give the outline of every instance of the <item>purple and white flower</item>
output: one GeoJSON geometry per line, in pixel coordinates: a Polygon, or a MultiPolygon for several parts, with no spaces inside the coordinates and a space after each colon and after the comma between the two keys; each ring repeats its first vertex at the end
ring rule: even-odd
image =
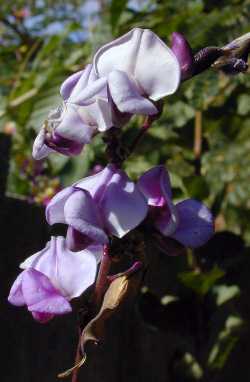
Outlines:
{"type": "Polygon", "coordinates": [[[52,237],[44,249],[26,259],[19,267],[24,270],[16,279],[10,291],[8,301],[12,304],[18,306],[26,306],[36,320],[42,322],[46,322],[56,315],[60,315],[68,313],[72,311],[69,301],[74,298],[79,297],[95,280],[97,265],[101,258],[103,251],[103,246],[91,246],[80,252],[71,252],[67,247],[64,237],[52,237]]]}
{"type": "Polygon", "coordinates": [[[156,114],[158,110],[154,103],[166,96],[174,93],[178,88],[180,81],[180,66],[174,53],[158,36],[148,29],[135,28],[126,34],[100,48],[94,57],[93,64],[95,72],[98,78],[107,78],[109,91],[112,99],[119,111],[124,113],[150,115],[156,114]]]}
{"type": "Polygon", "coordinates": [[[104,244],[108,242],[108,236],[113,235],[120,238],[122,237],[141,223],[147,215],[148,207],[144,197],[141,193],[138,188],[128,177],[125,172],[110,164],[97,174],[90,176],[59,192],[50,202],[46,210],[46,217],[49,224],[63,223],[68,225],[67,238],[67,245],[73,251],[85,248],[88,244],[104,244]]]}
{"type": "Polygon", "coordinates": [[[35,159],[42,159],[51,152],[56,151],[66,155],[78,155],[85,144],[89,143],[96,133],[105,131],[113,126],[120,127],[134,114],[153,115],[159,112],[155,102],[175,92],[179,85],[180,79],[180,65],[173,51],[155,34],[151,30],[136,28],[126,34],[99,49],[93,59],[93,65],[88,65],[84,70],[70,76],[61,86],[62,106],[51,112],[43,127],[35,140],[33,148],[33,155],[35,159]]]}
{"type": "Polygon", "coordinates": [[[41,159],[47,156],[51,152],[58,152],[67,155],[79,155],[85,144],[89,143],[98,130],[103,132],[112,126],[111,111],[107,96],[106,82],[105,79],[97,80],[91,65],[87,65],[85,69],[71,76],[62,84],[60,92],[63,99],[62,105],[50,113],[47,120],[37,136],[33,146],[33,157],[36,159],[41,159]],[[80,105],[77,102],[80,98],[84,104],[80,105]]]}
{"type": "Polygon", "coordinates": [[[164,166],[156,166],[148,171],[140,177],[137,185],[146,198],[150,209],[150,215],[155,227],[159,231],[165,236],[171,237],[175,239],[185,246],[195,248],[203,245],[210,239],[214,232],[213,218],[209,209],[202,203],[193,199],[187,199],[175,205],[172,200],[172,194],[169,176],[164,166]]]}

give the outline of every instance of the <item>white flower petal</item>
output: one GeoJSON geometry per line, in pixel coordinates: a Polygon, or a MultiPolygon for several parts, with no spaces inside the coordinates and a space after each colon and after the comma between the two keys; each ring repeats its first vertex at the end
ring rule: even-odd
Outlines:
{"type": "Polygon", "coordinates": [[[134,114],[151,115],[156,114],[158,111],[154,104],[145,97],[141,96],[135,84],[128,76],[125,72],[117,70],[110,72],[108,79],[110,94],[113,100],[119,111],[126,113],[134,114]]]}
{"type": "Polygon", "coordinates": [[[175,92],[179,85],[181,72],[179,63],[175,55],[156,34],[149,30],[136,28],[123,36],[100,48],[94,57],[93,64],[96,72],[98,76],[107,76],[114,70],[124,71],[135,80],[142,95],[146,95],[150,98],[155,101],[175,92]]]}

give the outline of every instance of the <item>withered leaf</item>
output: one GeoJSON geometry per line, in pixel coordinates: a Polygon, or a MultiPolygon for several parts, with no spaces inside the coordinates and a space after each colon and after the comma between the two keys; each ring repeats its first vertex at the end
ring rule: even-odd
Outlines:
{"type": "Polygon", "coordinates": [[[98,314],[87,324],[82,333],[81,342],[81,346],[83,354],[86,353],[84,349],[87,342],[91,341],[95,344],[98,344],[104,338],[105,334],[105,325],[110,318],[118,312],[120,308],[130,300],[136,297],[137,293],[139,289],[143,274],[143,270],[142,268],[131,274],[121,275],[114,279],[111,283],[104,296],[103,302],[100,310],[98,314]]]}

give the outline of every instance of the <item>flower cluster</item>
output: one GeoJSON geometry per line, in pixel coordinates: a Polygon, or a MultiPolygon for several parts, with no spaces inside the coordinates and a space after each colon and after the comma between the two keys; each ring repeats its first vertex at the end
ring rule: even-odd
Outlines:
{"type": "Polygon", "coordinates": [[[97,265],[102,256],[104,243],[108,243],[109,237],[115,236],[121,238],[144,221],[146,217],[150,222],[163,236],[172,237],[184,245],[195,248],[204,244],[213,235],[213,220],[210,211],[201,203],[192,199],[188,199],[173,205],[169,175],[163,166],[157,166],[149,170],[139,178],[137,184],[133,183],[127,176],[125,172],[109,164],[106,168],[96,174],[81,180],[72,186],[61,191],[51,200],[46,209],[46,217],[49,224],[63,223],[68,226],[66,239],[54,236],[43,250],[28,258],[20,267],[24,270],[18,277],[11,289],[9,299],[11,303],[18,306],[27,305],[28,309],[37,320],[44,322],[56,315],[66,313],[71,311],[68,301],[81,295],[95,280],[97,265]]]}
{"type": "MultiPolygon", "coordinates": [[[[213,235],[213,220],[210,211],[201,203],[191,198],[176,204],[173,203],[169,176],[164,166],[157,166],[149,170],[140,177],[136,183],[132,182],[117,163],[110,163],[104,168],[66,188],[59,192],[51,199],[46,208],[46,219],[50,225],[61,223],[67,225],[66,237],[53,237],[43,250],[30,257],[21,264],[22,271],[12,286],[9,297],[11,303],[18,306],[25,305],[37,321],[46,322],[56,315],[67,313],[72,309],[69,301],[80,296],[95,281],[98,264],[103,257],[104,249],[112,237],[121,238],[138,226],[146,224],[164,236],[173,238],[185,246],[194,248],[202,245],[213,235]]],[[[69,77],[61,86],[62,106],[51,112],[34,143],[33,156],[39,160],[54,151],[67,155],[77,155],[96,133],[109,130],[113,126],[120,127],[135,114],[150,116],[158,113],[157,101],[166,96],[175,92],[179,84],[181,72],[186,74],[183,59],[166,46],[152,31],[140,29],[135,29],[125,35],[101,48],[94,57],[93,62],[83,70],[69,77]]]]}
{"type": "Polygon", "coordinates": [[[63,100],[62,105],[50,113],[46,122],[42,128],[34,143],[33,152],[34,159],[41,159],[45,157],[51,152],[56,151],[66,155],[78,155],[85,145],[89,143],[94,135],[107,130],[114,126],[121,127],[135,114],[148,115],[158,114],[157,101],[166,96],[175,92],[179,85],[180,79],[180,66],[176,55],[150,30],[136,28],[121,37],[99,49],[95,55],[92,64],[87,65],[85,69],[72,75],[62,84],[60,92],[63,100]]]}
{"type": "Polygon", "coordinates": [[[20,266],[24,270],[16,279],[11,289],[8,300],[14,305],[19,306],[26,305],[28,309],[32,314],[35,319],[41,322],[46,322],[56,315],[64,314],[71,311],[71,307],[68,301],[79,296],[94,282],[97,265],[100,260],[102,253],[102,246],[92,246],[80,252],[72,252],[67,248],[64,237],[52,237],[50,241],[43,250],[26,259],[20,266]]]}

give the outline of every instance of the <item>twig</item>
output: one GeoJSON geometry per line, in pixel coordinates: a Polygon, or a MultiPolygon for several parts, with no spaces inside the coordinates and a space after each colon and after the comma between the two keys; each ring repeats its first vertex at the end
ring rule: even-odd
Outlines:
{"type": "Polygon", "coordinates": [[[163,102],[161,101],[157,101],[156,104],[158,111],[158,113],[153,115],[147,116],[146,116],[143,124],[138,134],[135,138],[132,144],[128,150],[127,156],[126,159],[133,153],[138,145],[139,144],[146,133],[152,125],[153,122],[159,118],[162,112],[163,108],[163,102]]]}
{"type": "MultiPolygon", "coordinates": [[[[78,332],[78,342],[76,352],[75,361],[75,365],[79,363],[81,359],[80,348],[81,350],[81,330],[79,327],[78,332]]],[[[79,368],[75,368],[72,374],[72,378],[71,382],[77,382],[78,376],[79,368]]]]}
{"type": "Polygon", "coordinates": [[[135,139],[132,144],[129,150],[129,155],[134,152],[135,149],[141,140],[152,124],[153,120],[151,119],[147,116],[138,134],[135,138],[135,139]]]}
{"type": "Polygon", "coordinates": [[[17,26],[17,25],[11,22],[6,18],[4,17],[0,17],[0,22],[4,24],[4,25],[12,30],[24,43],[29,44],[33,43],[34,41],[29,34],[25,31],[21,31],[17,26]]]}
{"type": "Polygon", "coordinates": [[[15,99],[9,102],[9,107],[12,108],[19,106],[21,104],[29,99],[33,97],[38,93],[38,89],[37,88],[33,88],[15,99]]]}
{"type": "Polygon", "coordinates": [[[202,142],[202,112],[200,111],[196,111],[195,113],[195,117],[194,136],[194,153],[196,165],[196,174],[199,175],[200,175],[200,164],[201,160],[202,142]]]}

